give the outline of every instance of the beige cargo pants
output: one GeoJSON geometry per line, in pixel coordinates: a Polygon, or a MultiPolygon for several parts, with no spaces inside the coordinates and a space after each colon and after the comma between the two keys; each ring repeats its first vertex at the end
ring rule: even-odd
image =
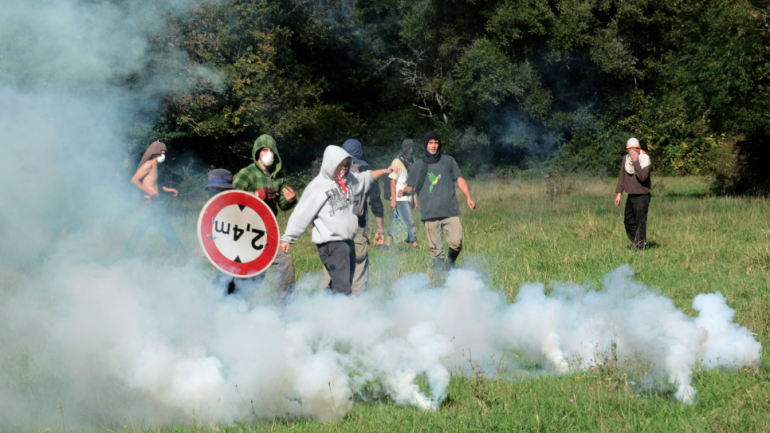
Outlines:
{"type": "Polygon", "coordinates": [[[443,233],[445,229],[447,233],[447,240],[449,257],[453,264],[459,255],[462,248],[462,243],[463,233],[460,218],[455,216],[442,219],[427,221],[424,222],[431,259],[436,260],[442,260],[447,258],[444,252],[443,233]]]}
{"type": "MultiPolygon", "coordinates": [[[[355,266],[352,283],[351,282],[352,295],[357,296],[363,293],[366,289],[368,284],[369,274],[368,245],[369,247],[368,228],[368,224],[367,227],[359,227],[354,239],[355,249],[355,266]]],[[[324,277],[321,285],[321,289],[328,288],[332,280],[324,266],[324,277]]]]}

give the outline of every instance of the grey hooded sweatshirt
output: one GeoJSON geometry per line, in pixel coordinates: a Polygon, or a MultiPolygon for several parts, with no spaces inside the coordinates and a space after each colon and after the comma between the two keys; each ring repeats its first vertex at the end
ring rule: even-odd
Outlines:
{"type": "Polygon", "coordinates": [[[351,155],[338,146],[330,145],[325,150],[320,172],[306,187],[300,200],[290,217],[284,234],[281,238],[282,242],[294,243],[301,235],[310,223],[313,222],[312,241],[316,244],[322,244],[333,241],[344,241],[353,239],[358,229],[358,218],[353,211],[353,202],[355,197],[363,195],[367,193],[374,179],[369,171],[358,173],[347,173],[346,178],[347,195],[342,189],[340,185],[333,180],[334,171],[340,163],[351,155]]]}

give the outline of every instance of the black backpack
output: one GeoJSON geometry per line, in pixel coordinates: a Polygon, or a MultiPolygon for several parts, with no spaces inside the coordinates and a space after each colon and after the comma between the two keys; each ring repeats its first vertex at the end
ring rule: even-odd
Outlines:
{"type": "Polygon", "coordinates": [[[385,200],[391,200],[391,181],[390,177],[386,176],[382,178],[383,186],[382,190],[383,192],[383,196],[385,200]]]}

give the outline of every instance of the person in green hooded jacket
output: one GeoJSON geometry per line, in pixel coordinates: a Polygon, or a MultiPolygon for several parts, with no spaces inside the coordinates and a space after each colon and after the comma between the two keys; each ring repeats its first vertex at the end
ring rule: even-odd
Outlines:
{"type": "MultiPolygon", "coordinates": [[[[287,181],[281,172],[282,166],[282,161],[278,152],[276,141],[270,135],[262,135],[256,139],[252,152],[253,163],[241,170],[234,178],[232,184],[234,189],[253,193],[269,206],[273,214],[277,216],[278,210],[287,211],[293,208],[297,202],[295,192],[288,186],[287,181]]],[[[279,306],[283,306],[290,301],[296,283],[295,274],[295,268],[291,256],[279,249],[273,264],[276,275],[276,295],[279,306]]]]}

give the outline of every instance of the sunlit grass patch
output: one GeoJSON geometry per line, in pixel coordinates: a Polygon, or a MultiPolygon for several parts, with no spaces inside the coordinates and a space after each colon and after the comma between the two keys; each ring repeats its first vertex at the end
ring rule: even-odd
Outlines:
{"type": "MultiPolygon", "coordinates": [[[[582,359],[571,359],[571,372],[560,376],[547,366],[510,351],[502,359],[476,360],[467,352],[468,366],[453,372],[446,397],[437,410],[424,411],[396,406],[375,382],[361,384],[352,409],[341,421],[328,423],[290,418],[262,419],[252,416],[228,425],[213,424],[192,415],[181,425],[160,430],[185,432],[220,431],[610,431],[635,430],[674,431],[767,431],[770,427],[770,376],[767,364],[770,340],[770,221],[770,205],[763,199],[708,196],[702,178],[663,178],[661,191],[653,191],[648,232],[650,249],[633,253],[623,227],[623,206],[614,206],[614,178],[563,178],[550,192],[548,179],[469,182],[478,209],[470,212],[459,192],[465,246],[458,265],[484,271],[487,284],[513,300],[523,282],[544,282],[548,293],[557,281],[573,281],[599,290],[601,277],[626,262],[637,271],[635,278],[671,298],[678,308],[693,316],[692,301],[697,294],[721,291],[736,311],[735,322],[749,328],[763,345],[762,366],[737,370],[695,370],[692,383],[698,392],[694,405],[678,404],[664,378],[638,358],[617,359],[611,347],[592,348],[599,361],[580,369],[582,359]]],[[[419,248],[397,243],[388,251],[370,246],[371,274],[369,291],[379,296],[388,297],[395,281],[410,273],[428,273],[430,286],[442,285],[446,276],[433,271],[418,210],[416,214],[419,248]]],[[[190,255],[178,256],[154,228],[147,232],[136,253],[170,267],[190,265],[214,271],[197,253],[195,227],[201,203],[183,199],[169,205],[172,220],[190,255]]],[[[308,231],[290,250],[304,291],[317,291],[321,263],[308,231]]],[[[122,225],[93,235],[92,253],[105,263],[118,260],[133,223],[128,215],[122,225]]],[[[45,376],[30,374],[34,359],[5,359],[5,375],[18,378],[12,386],[46,392],[45,376]]],[[[18,288],[28,276],[23,269],[0,273],[0,285],[7,295],[18,288]]],[[[140,422],[126,423],[126,431],[158,431],[157,426],[142,428],[140,422]]],[[[427,381],[419,375],[414,383],[431,396],[427,381]]],[[[273,274],[269,270],[262,291],[271,291],[273,274]]],[[[284,228],[289,215],[279,214],[279,225],[284,228]]],[[[386,210],[386,228],[393,216],[386,210]]]]}

